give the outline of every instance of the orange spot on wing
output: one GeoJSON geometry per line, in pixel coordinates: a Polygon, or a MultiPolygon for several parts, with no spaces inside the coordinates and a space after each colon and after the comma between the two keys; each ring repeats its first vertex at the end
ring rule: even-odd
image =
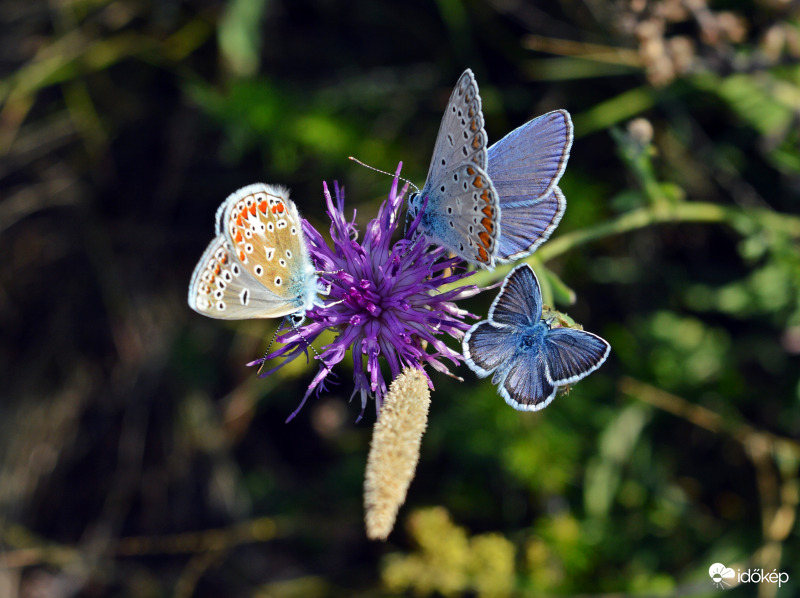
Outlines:
{"type": "Polygon", "coordinates": [[[472,145],[475,150],[479,149],[481,144],[480,141],[479,136],[475,136],[473,139],[473,141],[472,145]]]}
{"type": "Polygon", "coordinates": [[[227,254],[223,254],[219,259],[219,262],[224,265],[228,262],[228,258],[227,254]]]}
{"type": "Polygon", "coordinates": [[[267,202],[266,200],[262,200],[259,205],[259,208],[262,213],[265,214],[267,213],[267,202]]]}
{"type": "Polygon", "coordinates": [[[478,235],[484,247],[489,248],[491,243],[491,239],[488,233],[484,231],[483,231],[478,234],[478,235]]]}
{"type": "Polygon", "coordinates": [[[479,256],[481,262],[486,263],[489,261],[488,258],[488,254],[484,248],[482,247],[478,247],[479,256]]]}
{"type": "Polygon", "coordinates": [[[492,218],[493,214],[493,210],[491,206],[486,206],[481,210],[488,218],[492,218]]]}
{"type": "Polygon", "coordinates": [[[240,243],[243,241],[243,237],[241,231],[237,231],[235,239],[234,239],[236,243],[240,243]]]}
{"type": "Polygon", "coordinates": [[[214,273],[215,275],[219,275],[221,271],[221,267],[218,265],[217,265],[214,270],[214,273]]]}
{"type": "Polygon", "coordinates": [[[471,176],[475,174],[475,172],[474,168],[470,167],[467,167],[467,174],[471,176]]]}
{"type": "Polygon", "coordinates": [[[237,216],[236,220],[236,224],[238,227],[242,227],[243,225],[243,220],[241,214],[237,216]]]}
{"type": "Polygon", "coordinates": [[[481,222],[482,224],[486,229],[489,233],[493,232],[494,225],[490,218],[483,218],[481,222]]]}
{"type": "Polygon", "coordinates": [[[255,203],[254,203],[250,206],[249,210],[251,214],[252,215],[256,215],[256,210],[257,208],[255,203]]]}
{"type": "Polygon", "coordinates": [[[484,183],[482,177],[479,175],[474,179],[473,184],[475,187],[482,188],[484,187],[484,183]]]}
{"type": "Polygon", "coordinates": [[[244,251],[240,250],[239,251],[239,258],[240,262],[245,262],[246,258],[244,251]]]}
{"type": "Polygon", "coordinates": [[[277,207],[278,209],[278,213],[283,213],[285,209],[284,205],[283,203],[279,203],[277,207]]]}
{"type": "Polygon", "coordinates": [[[271,207],[271,212],[274,214],[278,213],[277,212],[277,205],[276,207],[275,205],[271,207]]]}

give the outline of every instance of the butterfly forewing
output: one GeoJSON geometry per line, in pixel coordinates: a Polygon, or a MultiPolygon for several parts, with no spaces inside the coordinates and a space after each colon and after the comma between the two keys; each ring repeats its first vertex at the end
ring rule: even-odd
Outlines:
{"type": "Polygon", "coordinates": [[[309,307],[305,293],[309,268],[313,271],[303,239],[301,220],[294,204],[288,197],[288,193],[284,188],[262,184],[256,184],[239,190],[228,201],[223,218],[224,234],[232,245],[239,263],[250,275],[268,290],[295,306],[288,313],[309,307]]]}
{"type": "Polygon", "coordinates": [[[440,125],[427,178],[428,182],[437,181],[453,170],[460,164],[467,162],[474,164],[485,170],[487,166],[487,135],[485,131],[480,97],[477,84],[471,70],[467,69],[460,77],[452,93],[440,125]]]}
{"type": "Polygon", "coordinates": [[[562,192],[558,187],[554,187],[552,191],[547,195],[518,206],[506,206],[502,208],[501,218],[502,228],[502,234],[499,240],[496,259],[501,262],[514,261],[531,254],[543,243],[548,239],[559,223],[564,213],[566,206],[566,201],[562,192]]]}
{"type": "Polygon", "coordinates": [[[512,357],[516,349],[516,340],[512,331],[508,328],[501,328],[488,321],[483,321],[474,325],[465,335],[463,342],[464,357],[469,367],[481,377],[485,377],[512,357]]]}
{"type": "Polygon", "coordinates": [[[532,268],[527,264],[521,264],[511,271],[504,282],[498,295],[491,307],[489,313],[489,320],[501,325],[520,327],[529,326],[536,323],[541,319],[542,309],[542,297],[538,281],[532,268]]]}
{"type": "Polygon", "coordinates": [[[505,211],[506,206],[527,202],[550,193],[558,182],[566,166],[573,139],[572,123],[568,112],[564,110],[557,110],[538,117],[511,132],[488,149],[488,174],[492,179],[500,198],[501,210],[505,211]]]}
{"type": "Polygon", "coordinates": [[[553,384],[560,385],[572,384],[586,376],[601,366],[607,358],[610,351],[610,344],[600,337],[590,332],[568,328],[555,328],[549,330],[545,338],[544,348],[548,377],[553,384]]]}

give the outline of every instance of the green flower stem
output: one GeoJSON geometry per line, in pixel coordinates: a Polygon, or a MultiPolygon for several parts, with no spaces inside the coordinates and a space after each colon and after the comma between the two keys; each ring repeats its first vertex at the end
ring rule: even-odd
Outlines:
{"type": "MultiPolygon", "coordinates": [[[[800,239],[800,217],[763,209],[741,208],[702,202],[682,202],[675,204],[662,203],[633,210],[614,219],[586,228],[567,233],[549,241],[532,256],[524,260],[536,268],[578,246],[594,241],[659,224],[676,223],[716,223],[729,225],[742,234],[747,234],[759,229],[800,239]]],[[[467,280],[472,284],[484,287],[505,276],[514,264],[508,264],[491,271],[480,271],[467,280]]],[[[460,283],[445,288],[446,291],[460,283]]]]}

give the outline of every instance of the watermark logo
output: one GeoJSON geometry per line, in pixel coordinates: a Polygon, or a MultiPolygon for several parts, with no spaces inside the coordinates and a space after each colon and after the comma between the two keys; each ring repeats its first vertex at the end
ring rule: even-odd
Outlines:
{"type": "Polygon", "coordinates": [[[730,568],[726,567],[721,563],[714,563],[709,569],[709,574],[715,587],[721,589],[730,587],[731,583],[728,580],[735,577],[736,573],[730,568]]]}
{"type": "Polygon", "coordinates": [[[720,563],[715,563],[709,567],[709,575],[715,588],[725,589],[735,585],[746,583],[777,583],[779,587],[783,584],[789,581],[789,574],[785,572],[778,572],[776,569],[771,572],[765,572],[761,569],[748,569],[744,571],[740,569],[734,570],[720,563]]]}

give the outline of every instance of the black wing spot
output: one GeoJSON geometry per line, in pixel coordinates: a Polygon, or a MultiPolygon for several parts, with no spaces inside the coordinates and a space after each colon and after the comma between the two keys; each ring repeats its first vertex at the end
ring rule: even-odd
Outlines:
{"type": "Polygon", "coordinates": [[[451,206],[448,206],[447,209],[448,214],[452,214],[453,210],[451,206]]]}
{"type": "Polygon", "coordinates": [[[445,187],[443,184],[440,188],[441,193],[442,192],[445,192],[445,187]]]}
{"type": "Polygon", "coordinates": [[[454,228],[454,223],[451,219],[449,222],[450,227],[453,228],[454,228]]]}

